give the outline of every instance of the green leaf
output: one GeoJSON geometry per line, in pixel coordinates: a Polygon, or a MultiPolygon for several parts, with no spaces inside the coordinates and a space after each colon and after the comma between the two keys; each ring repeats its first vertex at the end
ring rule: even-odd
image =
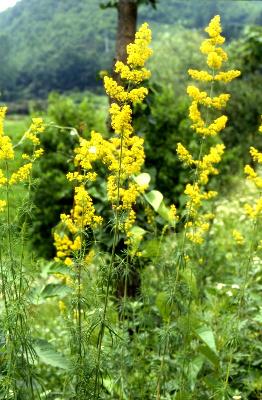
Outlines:
{"type": "Polygon", "coordinates": [[[67,266],[61,263],[55,263],[50,267],[49,272],[51,274],[60,273],[66,275],[72,275],[72,270],[67,266]]]}
{"type": "Polygon", "coordinates": [[[207,360],[212,364],[213,364],[215,368],[218,368],[219,364],[219,359],[218,357],[208,346],[204,345],[199,347],[198,349],[200,353],[204,355],[207,360]]]}
{"type": "Polygon", "coordinates": [[[48,284],[42,290],[40,295],[45,298],[58,296],[59,297],[61,298],[66,296],[67,295],[72,292],[72,289],[67,286],[64,284],[48,284]]]}
{"type": "Polygon", "coordinates": [[[197,356],[190,362],[188,375],[190,382],[191,386],[191,390],[194,390],[195,385],[197,381],[197,377],[202,367],[204,362],[204,358],[201,356],[197,356]]]}
{"type": "Polygon", "coordinates": [[[144,229],[136,225],[134,225],[131,229],[132,235],[136,237],[140,237],[139,238],[143,236],[146,232],[144,229]]]}
{"type": "Polygon", "coordinates": [[[145,197],[145,198],[148,202],[153,208],[157,213],[158,211],[160,206],[162,201],[163,201],[163,197],[162,193],[156,190],[153,190],[143,196],[145,197]]]}
{"type": "Polygon", "coordinates": [[[214,335],[213,332],[210,327],[206,326],[203,326],[195,330],[196,333],[200,338],[208,347],[208,348],[216,354],[217,354],[217,352],[214,335]]]}
{"type": "Polygon", "coordinates": [[[135,182],[139,185],[141,186],[145,186],[145,185],[147,186],[150,182],[151,178],[149,174],[147,173],[141,173],[141,174],[135,177],[134,178],[135,182]]]}
{"type": "Polygon", "coordinates": [[[158,212],[159,215],[164,219],[169,222],[172,222],[170,216],[170,210],[164,203],[164,201],[162,201],[157,212],[158,212]]]}
{"type": "Polygon", "coordinates": [[[66,370],[70,369],[71,365],[69,360],[62,354],[56,351],[56,350],[53,345],[48,342],[48,341],[40,339],[39,339],[35,342],[34,348],[40,360],[44,363],[48,365],[66,370]]]}

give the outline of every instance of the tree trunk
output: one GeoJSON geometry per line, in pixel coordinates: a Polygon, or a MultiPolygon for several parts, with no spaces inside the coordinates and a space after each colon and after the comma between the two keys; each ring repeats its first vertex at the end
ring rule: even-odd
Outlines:
{"type": "MultiPolygon", "coordinates": [[[[116,61],[121,61],[126,62],[127,56],[126,48],[128,44],[134,41],[136,31],[137,19],[137,8],[138,8],[136,0],[120,0],[117,7],[118,13],[118,23],[116,41],[116,45],[114,65],[116,61]]],[[[120,83],[120,80],[118,76],[115,76],[114,71],[113,74],[114,78],[120,83]]]]}

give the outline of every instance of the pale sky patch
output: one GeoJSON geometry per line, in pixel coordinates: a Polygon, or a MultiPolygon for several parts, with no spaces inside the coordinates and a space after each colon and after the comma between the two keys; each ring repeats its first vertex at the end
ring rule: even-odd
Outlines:
{"type": "Polygon", "coordinates": [[[0,0],[0,12],[1,12],[5,10],[10,7],[14,6],[19,0],[0,0]]]}

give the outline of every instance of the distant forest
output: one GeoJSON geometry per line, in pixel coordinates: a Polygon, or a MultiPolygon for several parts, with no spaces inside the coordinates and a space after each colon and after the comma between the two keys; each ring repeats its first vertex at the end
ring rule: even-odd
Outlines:
{"type": "MultiPolygon", "coordinates": [[[[0,14],[0,81],[1,101],[15,100],[21,98],[45,98],[51,90],[57,90],[62,92],[70,90],[87,90],[97,91],[101,90],[101,81],[98,71],[110,69],[114,52],[116,24],[116,11],[112,8],[101,9],[101,0],[21,0],[16,6],[0,14]]],[[[149,6],[141,6],[139,10],[139,21],[147,21],[151,24],[155,40],[160,36],[162,27],[168,28],[180,24],[187,28],[203,28],[212,15],[221,14],[224,30],[228,39],[233,39],[240,36],[244,25],[262,25],[262,1],[194,1],[158,0],[156,10],[149,6]]]]}

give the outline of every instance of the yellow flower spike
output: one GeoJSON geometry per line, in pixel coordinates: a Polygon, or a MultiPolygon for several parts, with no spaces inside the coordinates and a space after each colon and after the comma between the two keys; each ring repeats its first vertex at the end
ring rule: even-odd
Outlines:
{"type": "Polygon", "coordinates": [[[173,203],[170,207],[169,214],[170,219],[171,219],[175,222],[177,222],[179,220],[179,216],[177,214],[177,209],[175,205],[173,203]]]}
{"type": "Polygon", "coordinates": [[[207,65],[212,69],[220,69],[222,65],[223,60],[221,56],[216,53],[218,52],[215,51],[213,51],[209,53],[207,57],[207,65]]]}
{"type": "Polygon", "coordinates": [[[124,80],[135,83],[135,84],[139,84],[143,81],[149,79],[151,75],[151,72],[145,68],[144,67],[138,70],[139,69],[132,69],[127,65],[120,61],[117,61],[115,65],[115,72],[119,74],[120,74],[121,79],[124,80]]]}
{"type": "Polygon", "coordinates": [[[13,146],[11,140],[8,136],[3,136],[0,136],[0,160],[5,160],[14,159],[14,153],[13,146]]]}
{"type": "Polygon", "coordinates": [[[177,150],[176,148],[177,154],[179,159],[187,165],[190,166],[194,164],[194,160],[192,156],[186,148],[180,143],[177,144],[177,150]]]}
{"type": "Polygon", "coordinates": [[[189,68],[188,73],[192,78],[196,80],[209,82],[213,80],[213,76],[212,75],[205,71],[201,71],[190,69],[189,68]]]}
{"type": "Polygon", "coordinates": [[[5,107],[0,107],[0,135],[1,137],[4,133],[3,129],[4,125],[4,121],[7,110],[7,107],[3,106],[5,107]]]}
{"type": "Polygon", "coordinates": [[[151,31],[147,23],[144,23],[137,32],[135,36],[135,41],[127,46],[127,64],[132,67],[143,67],[148,58],[152,55],[152,50],[148,47],[150,43],[152,38],[151,31]]]}
{"type": "Polygon", "coordinates": [[[111,106],[109,111],[111,115],[112,119],[112,126],[114,130],[117,134],[121,134],[122,133],[126,135],[130,135],[133,131],[133,128],[131,124],[132,120],[132,111],[130,106],[129,105],[125,105],[121,108],[120,106],[115,103],[114,102],[111,106]]]}
{"type": "Polygon", "coordinates": [[[28,163],[19,168],[17,171],[12,174],[9,183],[11,185],[16,184],[16,183],[25,181],[29,179],[32,169],[32,162],[28,163]]]}
{"type": "Polygon", "coordinates": [[[117,84],[117,82],[110,77],[106,76],[104,78],[104,85],[106,93],[112,98],[118,101],[119,102],[125,102],[128,98],[128,94],[122,86],[117,84]]]}
{"type": "Polygon", "coordinates": [[[250,153],[254,162],[258,162],[260,165],[262,162],[262,153],[257,150],[256,148],[252,147],[250,147],[250,153]]]}
{"type": "Polygon", "coordinates": [[[224,72],[220,72],[214,76],[214,80],[219,81],[221,81],[225,83],[229,83],[230,82],[241,75],[241,72],[238,70],[229,70],[231,71],[224,72]]]}
{"type": "Polygon", "coordinates": [[[212,18],[208,26],[208,27],[205,28],[205,30],[209,35],[210,37],[214,39],[220,36],[222,29],[220,21],[220,17],[221,16],[217,15],[216,16],[212,18]]]}

